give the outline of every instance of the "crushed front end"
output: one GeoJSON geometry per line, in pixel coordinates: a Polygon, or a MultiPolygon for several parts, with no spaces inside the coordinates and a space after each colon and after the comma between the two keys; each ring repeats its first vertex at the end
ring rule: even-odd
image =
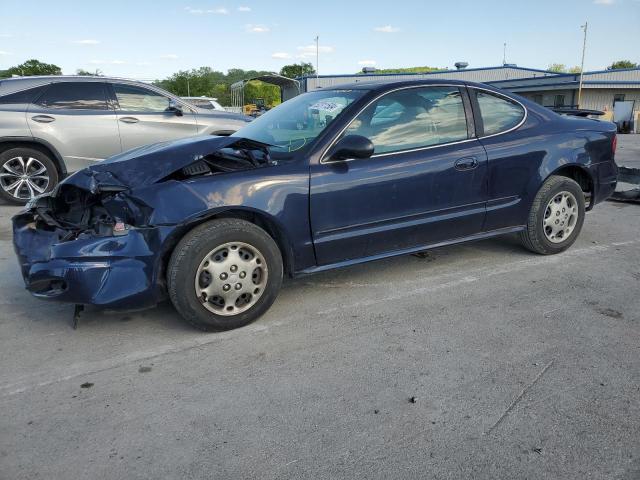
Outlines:
{"type": "Polygon", "coordinates": [[[26,288],[38,297],[76,304],[91,304],[114,309],[140,309],[155,305],[166,297],[164,266],[172,247],[193,221],[214,208],[223,208],[211,194],[214,177],[275,165],[269,159],[264,144],[240,138],[205,136],[146,146],[119,155],[77,172],[60,183],[53,191],[32,200],[25,209],[13,217],[13,241],[26,288]],[[207,181],[209,195],[201,194],[185,184],[194,179],[207,181]]]}
{"type": "Polygon", "coordinates": [[[107,185],[93,192],[84,190],[72,185],[61,185],[54,195],[38,197],[13,219],[13,242],[26,286],[36,297],[78,304],[93,304],[111,308],[134,309],[152,306],[165,297],[162,282],[156,278],[158,256],[166,237],[173,227],[152,227],[144,224],[145,207],[126,195],[119,186],[107,185]]]}

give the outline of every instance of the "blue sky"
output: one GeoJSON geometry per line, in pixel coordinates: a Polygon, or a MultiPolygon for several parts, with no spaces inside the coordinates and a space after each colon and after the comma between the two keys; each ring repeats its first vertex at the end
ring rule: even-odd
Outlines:
{"type": "Polygon", "coordinates": [[[57,0],[35,1],[1,0],[0,5],[0,70],[34,57],[61,66],[64,73],[74,73],[77,68],[99,69],[106,74],[144,79],[162,78],[178,70],[207,66],[220,70],[232,68],[278,70],[286,63],[315,60],[314,36],[320,35],[320,74],[350,73],[370,64],[381,68],[417,66],[452,67],[455,61],[468,61],[471,67],[496,66],[502,62],[503,43],[507,41],[507,62],[530,67],[545,68],[552,63],[579,65],[582,42],[581,23],[589,21],[589,35],[585,69],[602,69],[616,59],[628,59],[640,63],[640,0],[436,1],[417,0],[375,1],[323,0],[310,1],[220,0],[150,1],[146,0],[74,1],[57,0]]]}

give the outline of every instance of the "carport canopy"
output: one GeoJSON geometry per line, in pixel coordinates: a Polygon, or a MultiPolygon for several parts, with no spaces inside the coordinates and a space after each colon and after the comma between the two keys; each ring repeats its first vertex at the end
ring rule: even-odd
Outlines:
{"type": "Polygon", "coordinates": [[[244,100],[244,91],[246,84],[252,81],[258,81],[279,86],[282,100],[284,90],[292,88],[296,91],[296,95],[300,93],[300,83],[298,80],[290,78],[274,73],[269,73],[238,81],[232,84],[230,87],[233,107],[242,109],[245,103],[244,100]]]}

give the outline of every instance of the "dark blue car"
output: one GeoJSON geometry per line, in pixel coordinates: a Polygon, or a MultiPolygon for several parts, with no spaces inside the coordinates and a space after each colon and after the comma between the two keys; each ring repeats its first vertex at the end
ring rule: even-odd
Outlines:
{"type": "Polygon", "coordinates": [[[27,288],[38,298],[127,309],[151,306],[169,296],[181,315],[199,329],[216,330],[240,327],[262,315],[276,299],[284,274],[295,276],[455,243],[518,232],[525,247],[539,254],[556,254],[568,248],[578,237],[587,211],[614,192],[617,170],[614,160],[616,141],[614,124],[596,120],[562,116],[523,99],[485,85],[454,81],[420,81],[396,83],[360,83],[315,91],[297,97],[272,110],[230,137],[199,137],[144,147],[119,155],[71,175],[50,194],[36,198],[14,218],[14,243],[27,288]]]}

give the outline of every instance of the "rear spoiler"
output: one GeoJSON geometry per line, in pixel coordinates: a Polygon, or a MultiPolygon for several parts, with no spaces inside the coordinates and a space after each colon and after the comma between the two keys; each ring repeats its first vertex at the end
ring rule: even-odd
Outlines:
{"type": "Polygon", "coordinates": [[[569,115],[581,117],[585,117],[593,115],[596,116],[601,116],[605,114],[605,112],[597,110],[585,109],[572,108],[560,107],[552,108],[553,111],[559,114],[569,115]]]}

